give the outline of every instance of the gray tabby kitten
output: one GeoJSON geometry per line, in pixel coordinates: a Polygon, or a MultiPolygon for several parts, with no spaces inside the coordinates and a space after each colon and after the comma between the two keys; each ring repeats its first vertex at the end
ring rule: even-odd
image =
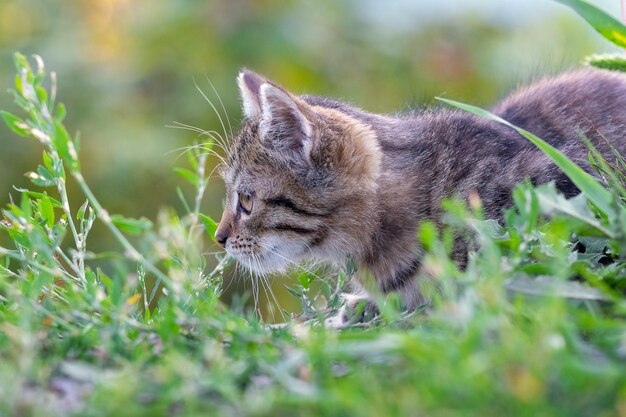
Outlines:
{"type": "MultiPolygon", "coordinates": [[[[554,181],[558,189],[568,198],[580,192],[561,171],[540,151],[510,128],[463,112],[441,109],[403,115],[378,115],[323,97],[297,96],[257,74],[245,69],[238,78],[245,118],[240,131],[235,137],[222,174],[227,188],[226,205],[215,238],[240,263],[257,273],[280,271],[304,259],[342,265],[350,258],[357,262],[360,271],[370,271],[381,293],[399,292],[408,310],[424,304],[417,278],[426,275],[421,269],[421,250],[416,238],[419,222],[427,219],[440,225],[441,201],[446,198],[480,196],[487,218],[500,219],[504,209],[512,205],[511,190],[527,177],[534,185],[554,181]]],[[[611,153],[607,141],[626,154],[626,75],[600,70],[584,69],[540,81],[513,94],[493,109],[494,113],[544,139],[590,172],[586,149],[580,138],[584,133],[609,160],[611,153]]],[[[462,247],[455,251],[456,260],[462,265],[468,249],[462,247]]]]}

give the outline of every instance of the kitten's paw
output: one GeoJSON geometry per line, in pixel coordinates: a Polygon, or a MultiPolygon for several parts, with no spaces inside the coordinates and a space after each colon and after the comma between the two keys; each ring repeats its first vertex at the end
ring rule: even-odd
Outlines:
{"type": "Polygon", "coordinates": [[[338,310],[336,314],[330,317],[326,318],[323,325],[327,328],[337,329],[341,329],[345,327],[349,323],[344,320],[344,316],[343,312],[344,308],[343,306],[342,308],[338,310]]]}
{"type": "Polygon", "coordinates": [[[334,328],[339,329],[355,323],[365,323],[370,321],[377,317],[379,313],[379,309],[373,300],[362,296],[351,294],[342,294],[343,298],[346,300],[344,305],[339,309],[335,315],[330,317],[325,320],[325,326],[328,328],[334,328]]]}

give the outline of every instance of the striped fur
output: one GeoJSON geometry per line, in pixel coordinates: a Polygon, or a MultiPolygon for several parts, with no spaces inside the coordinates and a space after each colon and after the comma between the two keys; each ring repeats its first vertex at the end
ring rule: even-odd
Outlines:
{"type": "MultiPolygon", "coordinates": [[[[261,76],[246,70],[238,77],[245,117],[240,131],[234,139],[223,175],[227,189],[227,204],[216,235],[228,252],[252,270],[263,273],[283,270],[306,259],[340,265],[352,258],[371,274],[382,293],[399,292],[410,310],[423,303],[417,277],[427,275],[421,265],[421,250],[416,240],[416,232],[420,221],[427,219],[439,224],[441,199],[455,196],[468,199],[479,195],[488,218],[500,219],[503,209],[511,206],[511,189],[526,177],[536,184],[554,181],[564,195],[573,196],[579,191],[547,157],[511,129],[458,111],[437,110],[394,116],[375,115],[331,99],[309,96],[296,96],[261,76]],[[253,207],[248,215],[238,207],[239,192],[252,196],[253,207]]],[[[588,170],[587,151],[579,139],[585,133],[609,159],[610,152],[604,138],[624,154],[626,150],[626,75],[586,69],[543,80],[514,94],[494,108],[495,113],[543,138],[588,170]]],[[[460,241],[454,255],[461,266],[466,261],[467,249],[460,241]]]]}

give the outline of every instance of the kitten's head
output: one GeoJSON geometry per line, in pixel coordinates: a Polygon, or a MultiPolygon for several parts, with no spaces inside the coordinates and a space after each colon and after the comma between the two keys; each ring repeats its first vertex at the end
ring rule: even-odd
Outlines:
{"type": "Polygon", "coordinates": [[[216,240],[243,265],[256,272],[263,273],[282,270],[302,260],[343,262],[347,257],[366,250],[376,221],[376,182],[380,169],[380,152],[375,135],[371,128],[338,109],[313,104],[315,100],[295,96],[276,84],[250,71],[245,70],[237,77],[243,103],[244,119],[240,131],[233,139],[226,164],[222,173],[227,189],[226,204],[216,235],[216,240]]]}

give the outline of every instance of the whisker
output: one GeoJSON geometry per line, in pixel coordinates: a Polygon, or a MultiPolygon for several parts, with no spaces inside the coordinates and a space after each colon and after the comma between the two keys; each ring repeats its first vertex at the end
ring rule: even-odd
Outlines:
{"type": "Polygon", "coordinates": [[[233,136],[233,131],[231,123],[229,118],[228,113],[225,108],[224,104],[218,92],[211,81],[210,81],[209,77],[205,74],[205,77],[207,81],[213,90],[220,103],[222,109],[226,118],[230,133],[231,137],[233,136]]]}
{"type": "MultiPolygon", "coordinates": [[[[257,279],[257,285],[262,289],[265,294],[266,299],[269,305],[270,301],[265,284],[261,270],[261,266],[257,256],[254,254],[252,254],[252,260],[255,265],[255,269],[260,272],[256,272],[255,275],[257,279]]],[[[259,308],[259,316],[261,316],[261,312],[259,308]]],[[[272,320],[273,318],[273,312],[271,312],[272,314],[272,320]]]]}
{"type": "MultiPolygon", "coordinates": [[[[213,130],[206,130],[179,122],[174,121],[175,125],[166,125],[166,127],[177,129],[188,130],[197,133],[199,137],[204,137],[209,138],[210,147],[214,146],[220,149],[225,153],[228,153],[228,147],[223,139],[219,133],[213,130]]],[[[199,146],[206,146],[203,144],[199,144],[199,146]]],[[[209,149],[208,145],[205,149],[209,149]]]]}
{"type": "Polygon", "coordinates": [[[249,277],[249,280],[251,284],[252,292],[254,307],[254,311],[257,316],[257,317],[261,317],[258,302],[258,284],[256,281],[256,276],[252,270],[253,269],[245,269],[248,273],[249,277]]]}
{"type": "MultiPolygon", "coordinates": [[[[245,289],[247,283],[249,283],[250,287],[250,293],[252,297],[253,303],[253,308],[256,315],[257,309],[256,303],[255,288],[255,283],[253,278],[251,274],[249,274],[247,279],[244,282],[244,287],[245,289]]],[[[245,268],[241,267],[242,274],[246,271],[247,271],[245,268]]]]}
{"type": "MultiPolygon", "coordinates": [[[[206,95],[201,88],[200,88],[195,79],[194,80],[194,84],[199,93],[200,93],[207,102],[211,107],[217,116],[221,126],[223,130],[224,135],[226,136],[227,134],[225,125],[221,116],[217,109],[211,101],[206,95]]],[[[224,144],[226,144],[226,141],[222,138],[224,144]]]]}
{"type": "MultiPolygon", "coordinates": [[[[285,316],[282,308],[276,296],[270,283],[268,278],[268,274],[261,273],[259,274],[261,281],[264,283],[264,287],[268,289],[265,291],[267,300],[271,305],[272,301],[278,309],[281,313],[281,317],[285,320],[285,316]],[[270,299],[268,295],[268,291],[272,299],[270,299]]],[[[271,313],[273,320],[275,318],[273,309],[271,313]]]]}
{"type": "Polygon", "coordinates": [[[201,128],[186,124],[177,121],[173,121],[174,125],[165,125],[169,128],[188,130],[200,134],[198,135],[210,138],[212,145],[216,145],[225,152],[229,151],[228,150],[228,144],[221,135],[217,131],[213,130],[206,130],[201,128]]]}
{"type": "Polygon", "coordinates": [[[188,152],[192,150],[198,149],[209,152],[213,151],[212,146],[206,146],[205,143],[199,143],[199,144],[183,146],[166,152],[168,153],[166,154],[174,153],[172,152],[182,151],[182,153],[188,152]]]}
{"type": "Polygon", "coordinates": [[[174,162],[179,159],[183,155],[193,149],[200,149],[205,152],[194,156],[197,158],[203,155],[209,155],[213,156],[219,160],[221,165],[227,165],[227,162],[224,156],[221,155],[212,149],[205,147],[201,145],[195,145],[189,146],[179,148],[168,152],[169,153],[180,151],[180,152],[176,157],[174,162]]]}
{"type": "Polygon", "coordinates": [[[165,125],[169,128],[180,129],[188,130],[207,135],[215,135],[216,138],[223,139],[220,133],[214,130],[209,130],[177,121],[172,121],[173,125],[165,125]]]}
{"type": "Polygon", "coordinates": [[[204,155],[210,155],[215,157],[220,160],[221,163],[226,164],[226,161],[224,157],[212,149],[208,148],[198,145],[190,146],[180,148],[169,152],[169,153],[177,151],[182,151],[177,155],[176,159],[180,158],[183,155],[193,149],[199,149],[204,151],[194,156],[194,158],[198,158],[204,155]]]}
{"type": "MultiPolygon", "coordinates": [[[[226,292],[234,282],[241,280],[242,275],[239,272],[239,263],[238,265],[236,262],[235,267],[234,275],[231,275],[230,278],[228,285],[223,291],[226,292]]],[[[244,289],[245,287],[245,282],[244,284],[244,289]]]]}
{"type": "Polygon", "coordinates": [[[215,165],[206,178],[207,182],[212,177],[215,172],[215,171],[219,170],[222,166],[226,166],[227,164],[227,162],[223,159],[220,156],[220,163],[215,165]]]}

